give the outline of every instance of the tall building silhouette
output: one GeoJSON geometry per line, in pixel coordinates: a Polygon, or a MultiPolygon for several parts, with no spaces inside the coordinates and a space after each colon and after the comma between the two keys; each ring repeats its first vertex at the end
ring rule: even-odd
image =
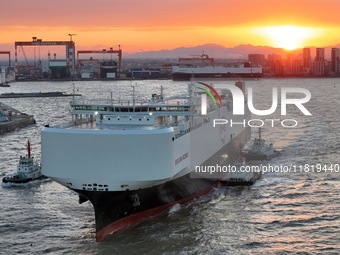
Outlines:
{"type": "Polygon", "coordinates": [[[316,54],[314,62],[313,61],[312,74],[315,76],[325,76],[328,72],[327,66],[327,62],[325,59],[325,49],[323,48],[316,48],[316,54]]]}
{"type": "Polygon", "coordinates": [[[331,51],[331,72],[338,73],[340,72],[340,52],[339,48],[332,48],[331,51]]]}
{"type": "Polygon", "coordinates": [[[312,61],[310,48],[303,48],[303,68],[310,68],[312,64],[312,61]]]}
{"type": "Polygon", "coordinates": [[[248,60],[251,64],[251,66],[265,66],[266,64],[266,62],[265,55],[261,54],[248,54],[248,60]]]}
{"type": "Polygon", "coordinates": [[[283,63],[282,56],[277,54],[268,54],[268,63],[270,67],[272,73],[273,73],[277,75],[283,75],[283,63]]]}
{"type": "Polygon", "coordinates": [[[325,59],[325,49],[323,48],[316,48],[316,54],[315,61],[324,61],[325,59]]]}

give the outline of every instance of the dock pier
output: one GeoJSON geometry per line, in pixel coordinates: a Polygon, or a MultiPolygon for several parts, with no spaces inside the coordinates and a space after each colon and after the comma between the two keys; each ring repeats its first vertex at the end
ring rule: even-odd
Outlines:
{"type": "Polygon", "coordinates": [[[34,119],[33,115],[29,115],[21,112],[1,102],[0,103],[0,116],[6,116],[8,120],[9,121],[4,121],[0,122],[0,135],[10,132],[11,132],[19,128],[23,128],[36,123],[35,119],[34,119]]]}

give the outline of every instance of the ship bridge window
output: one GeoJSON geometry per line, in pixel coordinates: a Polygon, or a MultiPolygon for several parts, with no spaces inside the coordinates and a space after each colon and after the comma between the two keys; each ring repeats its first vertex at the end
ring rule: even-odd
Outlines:
{"type": "Polygon", "coordinates": [[[127,112],[130,110],[126,107],[117,107],[114,109],[118,112],[127,112]]]}
{"type": "Polygon", "coordinates": [[[148,107],[142,106],[138,106],[135,108],[135,112],[148,112],[148,107]]]}
{"type": "Polygon", "coordinates": [[[72,107],[75,110],[80,110],[97,111],[112,111],[113,109],[112,107],[104,106],[88,105],[76,105],[72,107]]]}

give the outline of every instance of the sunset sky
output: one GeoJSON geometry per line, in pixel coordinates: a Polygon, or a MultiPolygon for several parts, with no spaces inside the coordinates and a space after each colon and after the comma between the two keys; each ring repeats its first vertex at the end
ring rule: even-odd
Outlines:
{"type": "Polygon", "coordinates": [[[340,43],[340,0],[186,0],[173,0],[169,1],[155,0],[72,0],[15,0],[11,1],[3,1],[1,5],[0,26],[1,35],[0,40],[0,50],[12,50],[15,41],[31,41],[33,35],[46,41],[51,40],[63,41],[69,39],[68,33],[78,34],[73,37],[78,49],[98,49],[115,47],[120,44],[124,52],[132,52],[177,48],[175,47],[201,45],[207,43],[215,43],[228,47],[232,47],[241,44],[266,45],[291,49],[298,47],[311,46],[323,47],[340,43]]]}

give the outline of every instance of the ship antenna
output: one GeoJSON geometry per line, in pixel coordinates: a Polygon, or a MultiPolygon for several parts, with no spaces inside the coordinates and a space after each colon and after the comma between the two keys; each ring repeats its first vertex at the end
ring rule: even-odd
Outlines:
{"type": "Polygon", "coordinates": [[[74,103],[75,99],[75,84],[73,81],[73,92],[72,99],[72,103],[74,103]]]}
{"type": "Polygon", "coordinates": [[[243,152],[243,145],[240,141],[239,146],[240,150],[239,155],[240,160],[243,160],[244,157],[243,152]]]}
{"type": "Polygon", "coordinates": [[[160,93],[161,99],[163,102],[164,94],[163,86],[161,84],[161,88],[159,89],[161,89],[160,93]]]}
{"type": "Polygon", "coordinates": [[[259,128],[259,133],[258,131],[259,135],[259,140],[261,140],[261,128],[259,128]]]}
{"type": "Polygon", "coordinates": [[[135,111],[135,87],[138,85],[134,84],[136,85],[131,85],[132,89],[133,89],[132,93],[133,101],[133,108],[134,110],[132,111],[135,111]]]}
{"type": "Polygon", "coordinates": [[[30,142],[28,139],[27,146],[28,158],[32,157],[31,156],[31,151],[30,142]]]}

